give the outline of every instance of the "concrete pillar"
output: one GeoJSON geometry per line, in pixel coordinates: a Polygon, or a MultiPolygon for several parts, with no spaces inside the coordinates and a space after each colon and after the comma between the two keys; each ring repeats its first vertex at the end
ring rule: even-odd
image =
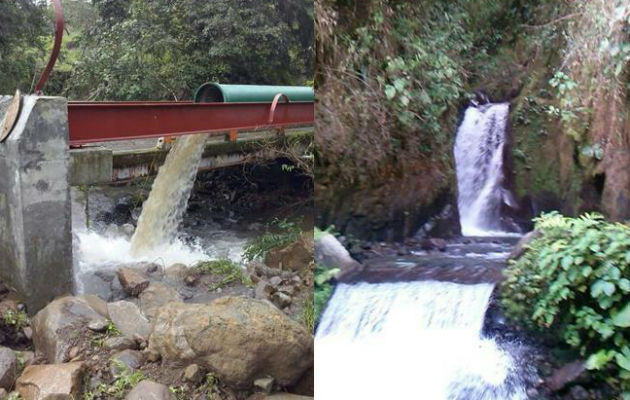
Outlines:
{"type": "MultiPolygon", "coordinates": [[[[72,292],[73,282],[71,220],[71,206],[69,188],[68,124],[66,99],[58,97],[23,96],[19,118],[9,136],[0,146],[0,278],[13,286],[25,297],[29,314],[35,313],[55,297],[72,292]]],[[[10,97],[0,96],[0,120],[3,116],[10,97]]]]}

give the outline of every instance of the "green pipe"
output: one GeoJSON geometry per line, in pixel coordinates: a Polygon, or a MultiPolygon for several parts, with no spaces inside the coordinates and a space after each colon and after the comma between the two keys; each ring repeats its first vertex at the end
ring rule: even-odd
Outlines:
{"type": "Polygon", "coordinates": [[[302,86],[275,86],[253,85],[244,85],[222,84],[212,82],[208,82],[200,86],[195,93],[194,102],[219,102],[223,103],[240,102],[272,102],[277,94],[281,93],[287,96],[290,102],[314,102],[314,91],[312,87],[302,86]]]}

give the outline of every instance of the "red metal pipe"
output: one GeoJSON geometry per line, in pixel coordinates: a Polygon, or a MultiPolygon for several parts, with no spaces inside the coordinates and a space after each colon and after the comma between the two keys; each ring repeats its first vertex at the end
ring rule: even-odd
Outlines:
{"type": "Polygon", "coordinates": [[[74,146],[89,143],[118,140],[135,139],[203,133],[224,133],[233,130],[245,130],[276,129],[293,126],[310,125],[314,124],[314,104],[310,102],[276,103],[273,123],[269,123],[270,103],[203,103],[181,102],[68,102],[68,115],[70,144],[74,146]]]}
{"type": "Polygon", "coordinates": [[[60,0],[52,0],[54,6],[56,17],[56,28],[54,44],[50,58],[38,82],[35,87],[35,93],[39,95],[43,94],[42,90],[55,64],[60,51],[60,47],[62,42],[64,26],[62,4],[61,6],[60,0]]]}

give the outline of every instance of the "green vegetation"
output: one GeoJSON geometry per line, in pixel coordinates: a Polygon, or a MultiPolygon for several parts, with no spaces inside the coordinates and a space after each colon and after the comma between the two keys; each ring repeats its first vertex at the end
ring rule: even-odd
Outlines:
{"type": "Polygon", "coordinates": [[[622,390],[625,396],[630,396],[630,307],[628,300],[630,292],[630,226],[622,224],[606,222],[600,215],[586,214],[579,218],[568,218],[556,213],[550,213],[536,219],[536,228],[543,235],[532,241],[522,257],[511,262],[505,273],[506,279],[502,286],[501,301],[509,317],[520,321],[532,328],[537,329],[559,338],[587,360],[587,368],[597,377],[622,390]]]}
{"type": "Polygon", "coordinates": [[[331,282],[332,278],[340,271],[336,268],[328,269],[316,263],[314,278],[314,296],[313,300],[314,308],[314,323],[316,324],[319,320],[334,290],[334,286],[331,282]]]}
{"type": "Polygon", "coordinates": [[[15,332],[19,332],[29,324],[28,315],[24,311],[20,311],[8,310],[3,316],[3,320],[5,325],[14,327],[15,332]]]}
{"type": "Polygon", "coordinates": [[[144,379],[144,374],[140,371],[134,371],[129,369],[124,363],[119,360],[113,360],[114,369],[116,372],[114,376],[114,379],[111,384],[101,383],[92,391],[85,391],[83,395],[83,400],[114,399],[123,399],[128,391],[135,387],[138,383],[144,379]]]}
{"type": "Polygon", "coordinates": [[[274,218],[267,226],[267,231],[257,238],[248,243],[244,250],[243,257],[245,261],[250,262],[254,260],[263,258],[269,250],[287,245],[298,240],[301,234],[300,221],[291,221],[284,219],[274,218]]]}
{"type": "Polygon", "coordinates": [[[232,283],[239,283],[248,286],[252,286],[252,281],[245,273],[244,268],[239,264],[227,258],[208,261],[198,263],[195,267],[200,273],[213,276],[219,278],[219,280],[209,285],[209,290],[213,291],[219,288],[221,288],[232,283]]]}
{"type": "MultiPolygon", "coordinates": [[[[313,3],[309,0],[274,0],[262,2],[254,0],[222,0],[201,2],[193,0],[62,0],[66,22],[66,30],[58,63],[46,86],[46,93],[84,100],[174,100],[190,99],[195,89],[203,82],[214,81],[233,83],[281,84],[305,84],[312,79],[313,63],[313,3]]],[[[52,22],[52,7],[35,0],[0,1],[0,93],[11,94],[17,87],[29,93],[48,58],[53,35],[52,22]]]]}
{"type": "Polygon", "coordinates": [[[307,329],[312,332],[314,329],[316,321],[315,319],[315,315],[314,302],[312,298],[305,298],[303,303],[302,318],[302,322],[307,329]]]}

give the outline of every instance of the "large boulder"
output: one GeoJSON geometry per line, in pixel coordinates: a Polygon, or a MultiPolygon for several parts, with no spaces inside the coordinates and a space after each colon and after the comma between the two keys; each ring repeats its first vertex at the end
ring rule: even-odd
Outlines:
{"type": "Polygon", "coordinates": [[[16,389],[25,400],[72,400],[79,399],[81,390],[84,365],[81,361],[63,364],[35,365],[26,367],[22,374],[18,379],[16,383],[16,389]]]}
{"type": "Polygon", "coordinates": [[[140,305],[143,313],[149,318],[153,318],[159,308],[170,302],[182,302],[183,300],[177,291],[170,287],[158,282],[153,282],[140,294],[140,305]]]}
{"type": "Polygon", "coordinates": [[[352,258],[344,246],[331,234],[324,232],[318,236],[314,243],[315,252],[314,253],[316,262],[328,268],[340,268],[343,273],[351,272],[361,268],[361,264],[352,258]]]}
{"type": "Polygon", "coordinates": [[[70,359],[68,352],[80,339],[79,331],[90,323],[96,321],[104,322],[105,317],[93,309],[84,298],[68,296],[56,300],[50,303],[33,317],[31,321],[31,326],[33,330],[33,340],[35,349],[43,354],[48,362],[57,364],[65,362],[70,359]]]}
{"type": "Polygon", "coordinates": [[[137,385],[129,392],[125,398],[125,400],[174,400],[174,398],[170,392],[169,388],[165,385],[148,380],[144,380],[137,385]]]}
{"type": "Polygon", "coordinates": [[[141,312],[139,308],[135,304],[128,301],[121,300],[113,303],[108,303],[108,310],[111,320],[119,331],[125,336],[132,339],[136,334],[146,338],[149,335],[151,328],[149,321],[141,312]]]}
{"type": "Polygon", "coordinates": [[[123,289],[128,295],[136,297],[144,290],[149,286],[150,282],[144,275],[134,269],[123,267],[118,270],[117,273],[118,278],[123,289]]]}
{"type": "Polygon", "coordinates": [[[283,247],[271,249],[265,256],[265,264],[270,267],[285,270],[301,272],[307,271],[313,259],[313,234],[309,232],[307,233],[303,233],[298,240],[283,247]]]}
{"type": "Polygon", "coordinates": [[[10,349],[6,347],[0,347],[0,388],[8,390],[12,388],[15,381],[16,370],[17,364],[17,358],[14,352],[10,349]]]}
{"type": "Polygon", "coordinates": [[[307,369],[313,365],[313,340],[311,334],[300,324],[292,320],[268,302],[242,297],[227,296],[215,300],[209,304],[194,304],[170,303],[159,310],[155,317],[149,344],[150,351],[160,354],[164,360],[184,364],[195,363],[217,374],[221,380],[231,385],[244,388],[252,385],[255,379],[270,376],[281,385],[289,385],[295,383],[307,369]]]}

